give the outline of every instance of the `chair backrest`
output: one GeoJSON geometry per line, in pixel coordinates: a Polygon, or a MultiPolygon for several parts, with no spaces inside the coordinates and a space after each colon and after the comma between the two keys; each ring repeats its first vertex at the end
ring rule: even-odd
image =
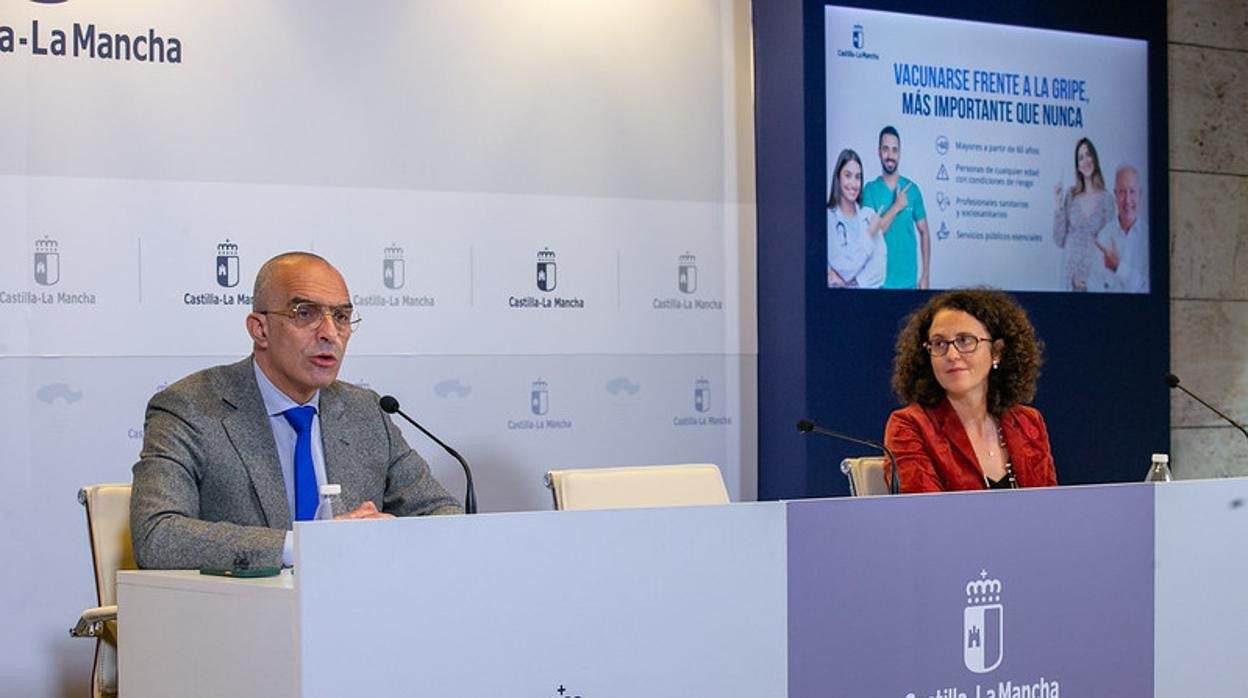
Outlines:
{"type": "Polygon", "coordinates": [[[886,459],[881,456],[845,458],[841,464],[841,470],[849,480],[851,496],[885,495],[890,493],[885,474],[886,459]]]}
{"type": "MultiPolygon", "coordinates": [[[[84,487],[78,492],[79,501],[85,506],[99,607],[116,605],[117,571],[136,569],[131,539],[129,509],[131,490],[130,484],[102,484],[84,487]]],[[[92,678],[93,696],[111,696],[117,694],[118,682],[116,660],[116,621],[107,621],[98,639],[92,678]]]]}
{"type": "Polygon", "coordinates": [[[684,464],[559,470],[548,471],[545,481],[553,493],[555,510],[574,510],[728,504],[730,500],[719,468],[713,464],[684,464]]]}
{"type": "Polygon", "coordinates": [[[101,484],[84,487],[79,492],[79,501],[85,506],[92,554],[98,601],[101,606],[116,604],[116,576],[118,570],[136,569],[130,533],[130,502],[131,486],[127,484],[101,484]]]}

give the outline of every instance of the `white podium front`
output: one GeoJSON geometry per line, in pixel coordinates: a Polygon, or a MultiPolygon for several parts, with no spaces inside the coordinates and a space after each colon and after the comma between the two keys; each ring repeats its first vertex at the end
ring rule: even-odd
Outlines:
{"type": "Polygon", "coordinates": [[[252,695],[282,698],[298,696],[297,602],[290,571],[272,579],[238,580],[203,575],[193,571],[119,572],[118,581],[119,624],[123,623],[127,630],[119,635],[119,666],[120,694],[126,696],[233,696],[252,695]]]}
{"type": "Polygon", "coordinates": [[[265,580],[230,580],[183,572],[127,572],[119,575],[120,683],[123,696],[259,696],[265,698],[371,695],[569,698],[653,698],[724,697],[1117,695],[1174,697],[1242,695],[1248,672],[1241,628],[1248,619],[1248,558],[1239,552],[1248,533],[1248,479],[763,503],[687,508],[531,513],[299,524],[296,529],[296,573],[265,580]]]}
{"type": "Polygon", "coordinates": [[[783,502],[725,506],[576,512],[545,512],[299,524],[296,529],[296,574],[262,581],[209,578],[190,572],[128,572],[119,574],[120,674],[124,696],[266,696],[426,695],[501,696],[784,695],[786,688],[786,511],[783,502]]]}

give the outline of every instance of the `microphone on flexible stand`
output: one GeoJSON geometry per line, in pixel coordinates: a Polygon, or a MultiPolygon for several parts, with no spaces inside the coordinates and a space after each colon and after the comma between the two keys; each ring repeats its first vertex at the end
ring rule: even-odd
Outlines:
{"type": "Polygon", "coordinates": [[[1248,438],[1248,430],[1233,419],[1180,384],[1180,380],[1174,373],[1167,373],[1164,378],[1166,385],[1173,389],[1176,388],[1185,393],[1233,426],[1248,438]]]}
{"type": "Polygon", "coordinates": [[[388,414],[397,414],[420,431],[458,461],[464,471],[467,483],[464,504],[465,514],[477,514],[477,507],[471,470],[465,459],[454,449],[439,439],[408,415],[401,411],[398,400],[392,396],[387,395],[380,398],[379,403],[382,410],[388,414]]]}
{"type": "Polygon", "coordinates": [[[882,451],[890,460],[892,478],[890,489],[891,494],[901,493],[897,461],[891,449],[879,442],[860,438],[821,428],[808,419],[802,419],[797,422],[797,428],[800,433],[807,434],[812,432],[838,439],[871,447],[882,451]]]}

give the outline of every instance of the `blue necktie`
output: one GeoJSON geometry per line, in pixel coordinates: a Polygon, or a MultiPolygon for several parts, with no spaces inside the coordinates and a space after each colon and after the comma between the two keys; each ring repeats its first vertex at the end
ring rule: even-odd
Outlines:
{"type": "Polygon", "coordinates": [[[281,413],[295,430],[297,435],[294,453],[295,500],[296,504],[295,521],[306,521],[314,518],[319,498],[315,470],[313,465],[311,436],[312,430],[312,421],[316,412],[316,407],[307,405],[288,409],[281,413]]]}

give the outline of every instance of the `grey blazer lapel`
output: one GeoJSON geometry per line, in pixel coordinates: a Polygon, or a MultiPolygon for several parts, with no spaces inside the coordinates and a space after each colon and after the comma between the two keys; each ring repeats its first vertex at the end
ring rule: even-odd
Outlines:
{"type": "Polygon", "coordinates": [[[342,484],[345,503],[353,507],[363,502],[356,501],[361,495],[362,482],[356,482],[353,476],[357,477],[361,469],[349,467],[353,460],[354,446],[366,437],[363,427],[364,422],[359,416],[350,414],[349,407],[336,382],[320,392],[319,404],[323,450],[327,483],[342,484]]]}
{"type": "Polygon", "coordinates": [[[252,360],[249,358],[227,367],[227,380],[222,387],[221,399],[234,410],[222,419],[223,427],[250,477],[269,527],[283,529],[291,528],[291,518],[284,480],[272,430],[255,377],[252,360]]]}

